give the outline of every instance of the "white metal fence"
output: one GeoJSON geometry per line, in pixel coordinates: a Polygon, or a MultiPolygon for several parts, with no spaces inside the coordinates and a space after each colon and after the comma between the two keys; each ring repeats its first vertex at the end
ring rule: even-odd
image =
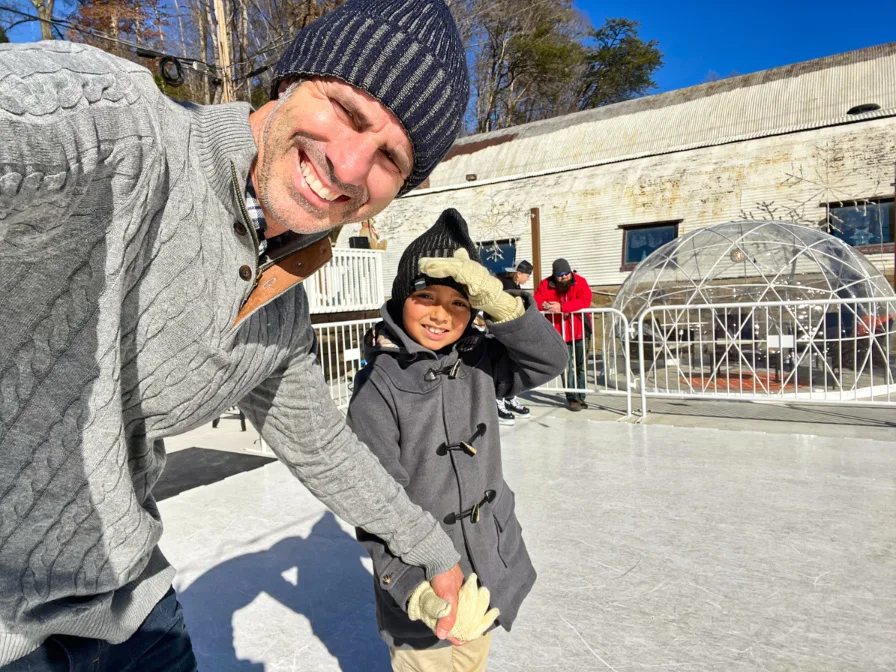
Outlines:
{"type": "MultiPolygon", "coordinates": [[[[581,387],[584,394],[599,393],[625,395],[627,402],[627,412],[631,415],[631,397],[632,377],[629,357],[630,347],[628,322],[621,312],[607,308],[583,311],[572,318],[579,321],[586,319],[591,321],[591,336],[579,347],[569,347],[573,366],[556,379],[537,389],[544,392],[559,393],[580,391],[575,379],[567,381],[568,372],[576,370],[575,364],[581,361],[585,379],[581,387]],[[615,338],[612,329],[624,324],[620,331],[620,339],[615,338]]],[[[363,336],[379,319],[368,319],[319,324],[314,326],[319,345],[319,357],[331,396],[339,408],[346,408],[351,398],[354,377],[363,365],[363,336]]],[[[545,315],[558,324],[565,338],[567,325],[571,324],[570,315],[545,315]]]]}
{"type": "Polygon", "coordinates": [[[686,306],[656,306],[644,311],[637,324],[639,373],[642,413],[646,413],[647,397],[688,397],[841,404],[896,405],[896,296],[877,299],[844,299],[791,302],[735,303],[686,306]]]}
{"type": "MultiPolygon", "coordinates": [[[[648,398],[689,398],[896,406],[896,296],[878,299],[851,299],[795,302],[735,303],[689,306],[657,306],[647,310],[634,326],[615,308],[594,309],[571,314],[546,314],[563,335],[583,336],[581,344],[568,346],[572,364],[562,376],[537,389],[544,392],[624,395],[629,417],[632,413],[632,396],[640,396],[642,417],[647,414],[648,398]],[[580,384],[578,370],[585,372],[580,384]]],[[[346,408],[351,397],[353,378],[362,366],[362,342],[365,332],[379,320],[370,319],[315,325],[323,370],[332,396],[339,407],[346,408]]]]}
{"type": "Polygon", "coordinates": [[[382,263],[383,251],[378,250],[334,248],[332,260],[303,283],[309,300],[311,314],[343,312],[378,309],[384,303],[383,288],[383,267],[382,263]]]}
{"type": "Polygon", "coordinates": [[[628,320],[620,311],[610,308],[599,308],[567,313],[544,313],[546,319],[552,322],[567,343],[570,364],[561,376],[538,388],[539,391],[561,393],[595,393],[625,395],[627,407],[627,416],[632,415],[632,384],[634,379],[630,362],[631,345],[630,340],[631,332],[628,320]]]}
{"type": "Polygon", "coordinates": [[[319,347],[319,356],[326,381],[329,387],[331,397],[341,409],[347,408],[352,394],[354,377],[363,365],[363,336],[380,319],[366,319],[314,325],[319,347]]]}

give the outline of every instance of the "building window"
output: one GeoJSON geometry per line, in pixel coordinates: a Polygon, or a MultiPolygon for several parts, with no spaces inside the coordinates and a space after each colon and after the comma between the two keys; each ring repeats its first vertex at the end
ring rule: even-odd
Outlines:
{"type": "Polygon", "coordinates": [[[634,225],[623,225],[619,227],[623,231],[622,262],[621,271],[629,271],[634,269],[636,265],[656,250],[677,237],[679,225],[682,220],[669,221],[634,225]]]}
{"type": "Polygon", "coordinates": [[[866,253],[885,252],[892,251],[894,236],[896,211],[893,199],[872,199],[853,202],[822,204],[829,208],[828,231],[836,237],[866,253]]]}
{"type": "Polygon", "coordinates": [[[476,243],[479,250],[481,262],[492,274],[497,275],[505,273],[507,268],[511,268],[515,265],[516,251],[516,241],[513,239],[503,239],[505,240],[484,241],[476,243]]]}

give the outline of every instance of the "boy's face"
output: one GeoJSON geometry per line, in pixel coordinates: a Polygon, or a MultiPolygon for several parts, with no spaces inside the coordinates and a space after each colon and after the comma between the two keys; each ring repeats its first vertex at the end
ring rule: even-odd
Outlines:
{"type": "Polygon", "coordinates": [[[431,350],[436,351],[455,343],[462,335],[470,322],[471,308],[469,301],[458,291],[450,287],[442,285],[434,285],[414,292],[404,301],[402,317],[405,330],[416,342],[431,350]]]}

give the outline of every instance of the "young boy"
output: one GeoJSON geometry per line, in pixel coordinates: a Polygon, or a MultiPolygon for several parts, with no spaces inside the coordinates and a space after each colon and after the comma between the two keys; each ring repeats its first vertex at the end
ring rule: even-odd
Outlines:
{"type": "Polygon", "coordinates": [[[394,671],[450,672],[485,669],[491,634],[479,637],[491,624],[499,609],[498,624],[509,630],[520,605],[536,579],[514,511],[514,494],[503,480],[496,398],[510,397],[557,377],[567,366],[566,344],[529,298],[510,295],[478,262],[478,253],[459,212],[446,209],[434,226],[411,243],[401,258],[390,298],[381,311],[383,320],[365,336],[366,367],[358,374],[347,421],[416,504],[431,512],[453,539],[464,575],[475,572],[484,587],[479,590],[474,573],[461,592],[457,623],[449,641],[438,639],[430,628],[438,614],[426,610],[433,603],[423,571],[390,554],[382,540],[358,530],[358,538],[372,557],[379,632],[389,646],[394,671]],[[488,334],[471,328],[472,316],[481,309],[487,316],[488,334]],[[451,646],[452,641],[476,639],[460,646],[451,646]]]}

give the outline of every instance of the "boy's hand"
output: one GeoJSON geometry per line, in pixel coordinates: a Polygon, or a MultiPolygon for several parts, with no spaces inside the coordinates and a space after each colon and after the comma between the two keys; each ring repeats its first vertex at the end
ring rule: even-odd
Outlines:
{"type": "Polygon", "coordinates": [[[523,315],[525,311],[522,299],[504,292],[501,282],[490,275],[485,267],[469,258],[469,255],[465,249],[458,249],[452,258],[436,258],[424,257],[419,260],[419,271],[424,274],[433,278],[451,278],[465,286],[471,303],[474,309],[486,312],[498,323],[512,320],[523,315]]]}
{"type": "MultiPolygon", "coordinates": [[[[503,291],[503,287],[497,279],[492,277],[484,266],[470,259],[466,249],[457,249],[452,257],[424,257],[420,259],[418,264],[420,272],[434,278],[446,278],[450,277],[467,288],[472,302],[474,296],[494,293],[496,286],[498,292],[503,291]]],[[[475,308],[482,308],[474,304],[475,308]]]]}

